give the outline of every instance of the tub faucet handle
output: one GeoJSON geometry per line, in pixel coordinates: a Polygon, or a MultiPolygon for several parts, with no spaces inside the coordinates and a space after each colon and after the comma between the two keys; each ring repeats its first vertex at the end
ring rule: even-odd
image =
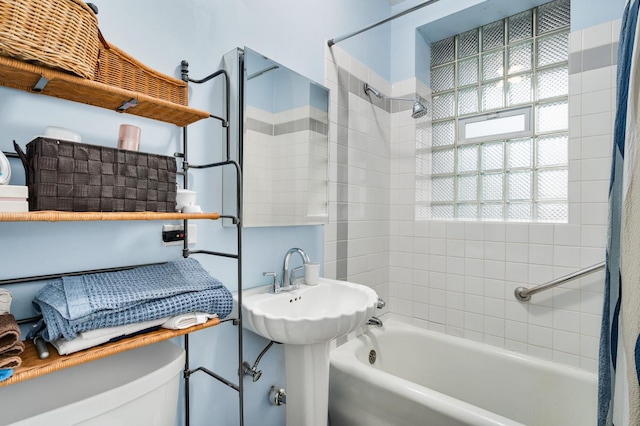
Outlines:
{"type": "Polygon", "coordinates": [[[378,298],[377,305],[376,304],[377,309],[382,309],[386,306],[386,302],[381,298],[378,298]]]}

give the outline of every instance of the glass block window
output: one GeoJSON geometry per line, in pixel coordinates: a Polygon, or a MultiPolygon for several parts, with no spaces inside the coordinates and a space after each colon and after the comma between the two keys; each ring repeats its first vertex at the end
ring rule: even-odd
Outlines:
{"type": "Polygon", "coordinates": [[[417,146],[418,162],[427,166],[418,169],[416,179],[416,219],[446,219],[503,221],[567,222],[568,216],[568,45],[570,26],[570,0],[556,0],[541,6],[433,43],[431,47],[431,87],[433,95],[432,132],[429,146],[417,146]],[[500,119],[515,118],[513,114],[526,116],[526,131],[511,132],[497,130],[500,119]],[[470,138],[464,127],[468,122],[483,128],[483,137],[470,138]]]}

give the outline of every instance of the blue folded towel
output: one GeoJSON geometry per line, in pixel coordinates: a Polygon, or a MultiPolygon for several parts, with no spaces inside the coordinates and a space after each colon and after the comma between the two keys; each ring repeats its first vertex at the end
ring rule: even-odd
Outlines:
{"type": "Polygon", "coordinates": [[[49,281],[33,300],[34,308],[43,315],[43,324],[36,328],[38,334],[48,341],[61,337],[70,340],[76,337],[80,332],[153,320],[191,312],[206,312],[224,318],[231,312],[233,302],[231,293],[222,283],[212,277],[195,259],[189,258],[167,263],[137,268],[129,270],[69,277],[49,281]]]}
{"type": "Polygon", "coordinates": [[[14,371],[13,369],[0,369],[0,382],[6,380],[12,376],[14,371]]]}

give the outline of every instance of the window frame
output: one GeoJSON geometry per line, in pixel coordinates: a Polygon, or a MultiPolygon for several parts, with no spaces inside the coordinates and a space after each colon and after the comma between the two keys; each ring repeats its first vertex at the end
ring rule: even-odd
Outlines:
{"type": "Polygon", "coordinates": [[[465,116],[458,118],[458,133],[457,146],[508,139],[514,139],[533,136],[533,129],[532,125],[533,117],[533,105],[526,105],[517,107],[465,116]],[[523,129],[518,131],[501,132],[474,137],[467,137],[467,125],[478,123],[487,123],[495,120],[506,119],[515,116],[523,116],[523,129]]]}
{"type": "MultiPolygon", "coordinates": [[[[568,45],[570,13],[569,0],[556,0],[547,4],[518,13],[442,40],[437,48],[441,59],[434,62],[432,57],[431,72],[440,71],[439,78],[453,78],[453,83],[440,79],[432,81],[434,108],[436,108],[436,99],[440,100],[438,108],[433,110],[429,138],[416,141],[416,220],[460,220],[540,222],[567,223],[569,219],[568,180],[568,152],[563,155],[561,149],[569,150],[568,105],[569,100],[568,77],[568,45]],[[467,138],[467,125],[519,115],[524,117],[523,130],[467,138]],[[520,140],[529,140],[529,166],[510,167],[508,154],[513,142],[520,140]],[[502,144],[502,170],[487,170],[482,167],[484,144],[502,144]],[[502,173],[502,188],[503,196],[501,200],[485,199],[483,193],[484,175],[502,173]],[[529,175],[528,199],[512,198],[510,191],[510,175],[525,172],[529,175]],[[540,164],[539,141],[547,141],[558,137],[559,148],[554,146],[553,154],[565,161],[556,165],[540,164]],[[507,69],[514,48],[530,45],[530,66],[512,71],[507,69]],[[472,172],[459,170],[459,149],[476,145],[478,167],[472,172]],[[511,102],[511,80],[522,76],[528,78],[530,96],[511,102]],[[565,181],[550,192],[539,192],[538,179],[549,179],[545,171],[565,173],[565,181]],[[540,77],[549,71],[559,70],[562,77],[563,67],[565,76],[564,90],[557,91],[553,86],[543,88],[540,77]],[[477,197],[473,200],[459,199],[460,179],[475,176],[477,197]],[[511,21],[530,16],[530,36],[511,39],[511,21]],[[502,27],[502,44],[484,48],[484,30],[490,27],[502,27]],[[492,90],[491,86],[501,82],[502,106],[484,105],[484,90],[492,90]],[[502,56],[503,68],[497,69],[501,76],[484,75],[483,62],[491,55],[502,56]],[[473,111],[460,108],[460,92],[469,90],[475,88],[478,98],[473,111]],[[560,127],[553,128],[558,121],[540,114],[545,107],[555,105],[564,107],[567,116],[560,120],[560,127]],[[460,65],[472,62],[477,57],[475,82],[466,79],[464,83],[459,80],[460,65]],[[437,152],[452,151],[453,165],[433,162],[437,152]],[[549,11],[564,19],[562,25],[550,27],[549,11]],[[475,53],[468,50],[469,35],[475,32],[478,38],[475,53]],[[511,210],[529,205],[529,213],[523,216],[512,215],[511,210]],[[499,204],[500,216],[485,217],[484,212],[499,204]],[[436,195],[443,187],[433,187],[437,179],[439,185],[448,182],[441,197],[436,195]],[[474,218],[461,215],[460,207],[467,211],[475,211],[474,218]],[[542,43],[555,42],[555,46],[547,47],[547,51],[540,51],[542,43]],[[445,215],[434,215],[435,209],[452,212],[445,215]],[[435,125],[440,126],[438,132],[443,138],[436,141],[435,125]],[[459,51],[464,40],[466,50],[462,55],[459,51]],[[542,120],[550,120],[545,125],[548,129],[540,127],[542,120]],[[544,20],[546,27],[538,26],[538,19],[544,20]],[[555,192],[559,197],[550,198],[548,194],[555,192]],[[446,70],[453,65],[453,71],[446,70]],[[555,53],[565,51],[559,56],[555,53]]],[[[462,188],[468,194],[469,188],[462,188]]]]}

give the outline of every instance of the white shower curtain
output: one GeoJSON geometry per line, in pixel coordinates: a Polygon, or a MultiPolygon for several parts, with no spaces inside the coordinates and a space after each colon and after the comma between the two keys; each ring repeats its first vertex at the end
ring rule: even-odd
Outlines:
{"type": "Polygon", "coordinates": [[[640,41],[638,28],[638,12],[640,0],[627,0],[623,17],[618,53],[616,106],[611,177],[609,192],[609,222],[606,261],[605,288],[599,359],[599,393],[598,426],[613,425],[619,426],[640,425],[640,312],[640,162],[638,158],[637,143],[639,137],[637,125],[640,121],[640,78],[638,65],[640,41]]]}

